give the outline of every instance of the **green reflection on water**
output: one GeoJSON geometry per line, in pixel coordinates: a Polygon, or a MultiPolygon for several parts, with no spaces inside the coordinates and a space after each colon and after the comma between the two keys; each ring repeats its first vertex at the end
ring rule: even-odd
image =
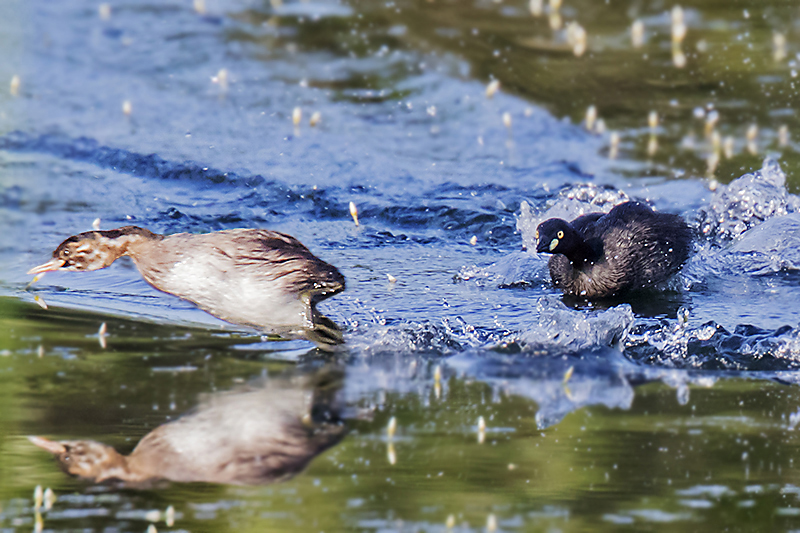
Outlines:
{"type": "Polygon", "coordinates": [[[531,530],[555,527],[565,531],[616,529],[620,522],[650,528],[774,526],[780,528],[797,527],[798,491],[798,433],[790,429],[789,415],[798,410],[797,389],[769,381],[723,379],[709,388],[691,387],[689,402],[681,406],[675,390],[660,383],[637,387],[633,405],[629,411],[592,407],[573,412],[555,427],[538,430],[534,417],[538,407],[532,401],[495,390],[480,381],[458,377],[446,378],[440,399],[435,396],[432,379],[420,378],[420,393],[373,392],[351,395],[350,433],[340,445],[318,457],[305,472],[284,484],[260,487],[230,487],[201,484],[178,484],[141,492],[91,486],[62,474],[49,456],[26,442],[25,435],[40,434],[55,438],[81,437],[104,441],[127,453],[146,432],[192,408],[203,392],[228,389],[251,378],[282,373],[292,365],[239,355],[230,346],[240,340],[190,330],[118,320],[108,321],[107,349],[101,348],[96,337],[97,325],[104,318],[86,313],[47,311],[8,298],[0,300],[3,355],[0,361],[1,486],[2,526],[33,527],[32,495],[35,484],[51,487],[59,497],[53,509],[43,515],[46,528],[145,529],[147,511],[174,506],[178,516],[176,527],[186,530],[352,530],[443,528],[448,515],[479,530],[493,513],[501,528],[531,530]],[[385,428],[391,415],[397,417],[398,429],[392,441],[395,463],[391,464],[385,428]],[[478,443],[477,417],[486,419],[485,442],[478,443]]]}

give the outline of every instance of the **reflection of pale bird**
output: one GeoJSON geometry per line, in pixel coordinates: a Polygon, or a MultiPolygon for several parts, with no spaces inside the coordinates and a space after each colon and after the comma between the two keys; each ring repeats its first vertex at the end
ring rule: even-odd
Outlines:
{"type": "Polygon", "coordinates": [[[40,437],[29,437],[32,443],[54,454],[64,472],[97,482],[117,480],[133,485],[143,485],[158,480],[236,484],[259,484],[284,480],[303,470],[314,457],[337,443],[344,436],[345,428],[339,421],[332,406],[318,401],[313,406],[308,404],[308,390],[294,388],[271,386],[266,388],[239,392],[220,393],[213,395],[193,413],[156,428],[141,440],[130,455],[122,455],[111,447],[95,441],[53,441],[40,437]]]}

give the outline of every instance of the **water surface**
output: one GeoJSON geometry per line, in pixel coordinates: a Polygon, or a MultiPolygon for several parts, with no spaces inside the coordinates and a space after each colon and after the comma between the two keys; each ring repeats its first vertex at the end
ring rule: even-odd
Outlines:
{"type": "Polygon", "coordinates": [[[670,3],[566,1],[558,30],[549,12],[534,17],[527,2],[208,2],[201,14],[188,1],[110,3],[110,18],[101,17],[97,2],[10,2],[3,6],[0,78],[11,90],[0,91],[0,288],[0,529],[143,531],[152,520],[160,530],[446,530],[448,521],[459,530],[794,529],[800,525],[796,466],[799,325],[796,116],[797,8],[780,2],[726,4],[702,1],[685,7],[684,67],[678,69],[670,36],[670,3]],[[345,274],[349,288],[320,307],[346,330],[348,350],[332,359],[304,341],[268,342],[146,285],[129,261],[89,274],[52,273],[30,286],[26,270],[44,261],[60,241],[99,220],[104,230],[134,223],[162,233],[262,226],[292,234],[345,274]],[[346,439],[289,482],[258,487],[174,484],[139,491],[70,479],[24,437],[94,438],[127,453],[146,433],[196,407],[204,395],[287,374],[316,372],[327,365],[341,366],[346,439]],[[666,290],[603,305],[564,301],[548,282],[545,261],[524,250],[536,221],[554,213],[607,208],[629,197],[684,216],[698,232],[695,254],[679,279],[666,290]],[[577,58],[567,41],[566,24],[575,20],[588,32],[587,51],[577,58]],[[50,487],[59,499],[39,514],[32,498],[35,486],[50,487]],[[645,25],[645,45],[633,48],[629,29],[637,18],[645,25]],[[593,104],[606,131],[586,131],[585,115],[593,104]],[[174,508],[175,524],[152,512],[174,508]],[[347,210],[351,200],[359,207],[357,228],[347,210]],[[390,440],[385,428],[393,416],[399,429],[390,440]],[[485,94],[492,79],[501,83],[492,99],[485,94]],[[620,137],[612,159],[612,131],[620,137]]]}

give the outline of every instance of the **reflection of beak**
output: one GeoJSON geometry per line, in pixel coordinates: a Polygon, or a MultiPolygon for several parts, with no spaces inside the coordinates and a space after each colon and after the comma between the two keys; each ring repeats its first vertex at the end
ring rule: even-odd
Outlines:
{"type": "Polygon", "coordinates": [[[29,436],[28,438],[30,442],[39,447],[53,454],[59,454],[64,453],[66,449],[63,444],[58,442],[49,440],[45,438],[36,436],[29,436]]]}
{"type": "Polygon", "coordinates": [[[54,271],[59,269],[64,266],[65,262],[64,260],[55,258],[50,261],[41,265],[35,267],[31,269],[26,273],[29,275],[33,275],[38,274],[49,271],[54,271]]]}

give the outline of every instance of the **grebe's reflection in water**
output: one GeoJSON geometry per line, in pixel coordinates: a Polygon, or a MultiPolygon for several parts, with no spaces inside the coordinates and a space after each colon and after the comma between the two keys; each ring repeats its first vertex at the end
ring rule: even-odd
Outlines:
{"type": "Polygon", "coordinates": [[[286,380],[271,379],[268,383],[246,389],[208,395],[194,411],[174,421],[161,425],[143,438],[129,455],[122,455],[109,445],[87,440],[53,441],[40,437],[29,437],[32,443],[54,454],[65,472],[96,482],[116,480],[132,486],[149,485],[159,480],[232,484],[263,484],[285,480],[303,470],[312,459],[341,440],[346,430],[339,417],[335,399],[341,376],[327,372],[314,378],[316,386],[298,386],[286,380]]]}

